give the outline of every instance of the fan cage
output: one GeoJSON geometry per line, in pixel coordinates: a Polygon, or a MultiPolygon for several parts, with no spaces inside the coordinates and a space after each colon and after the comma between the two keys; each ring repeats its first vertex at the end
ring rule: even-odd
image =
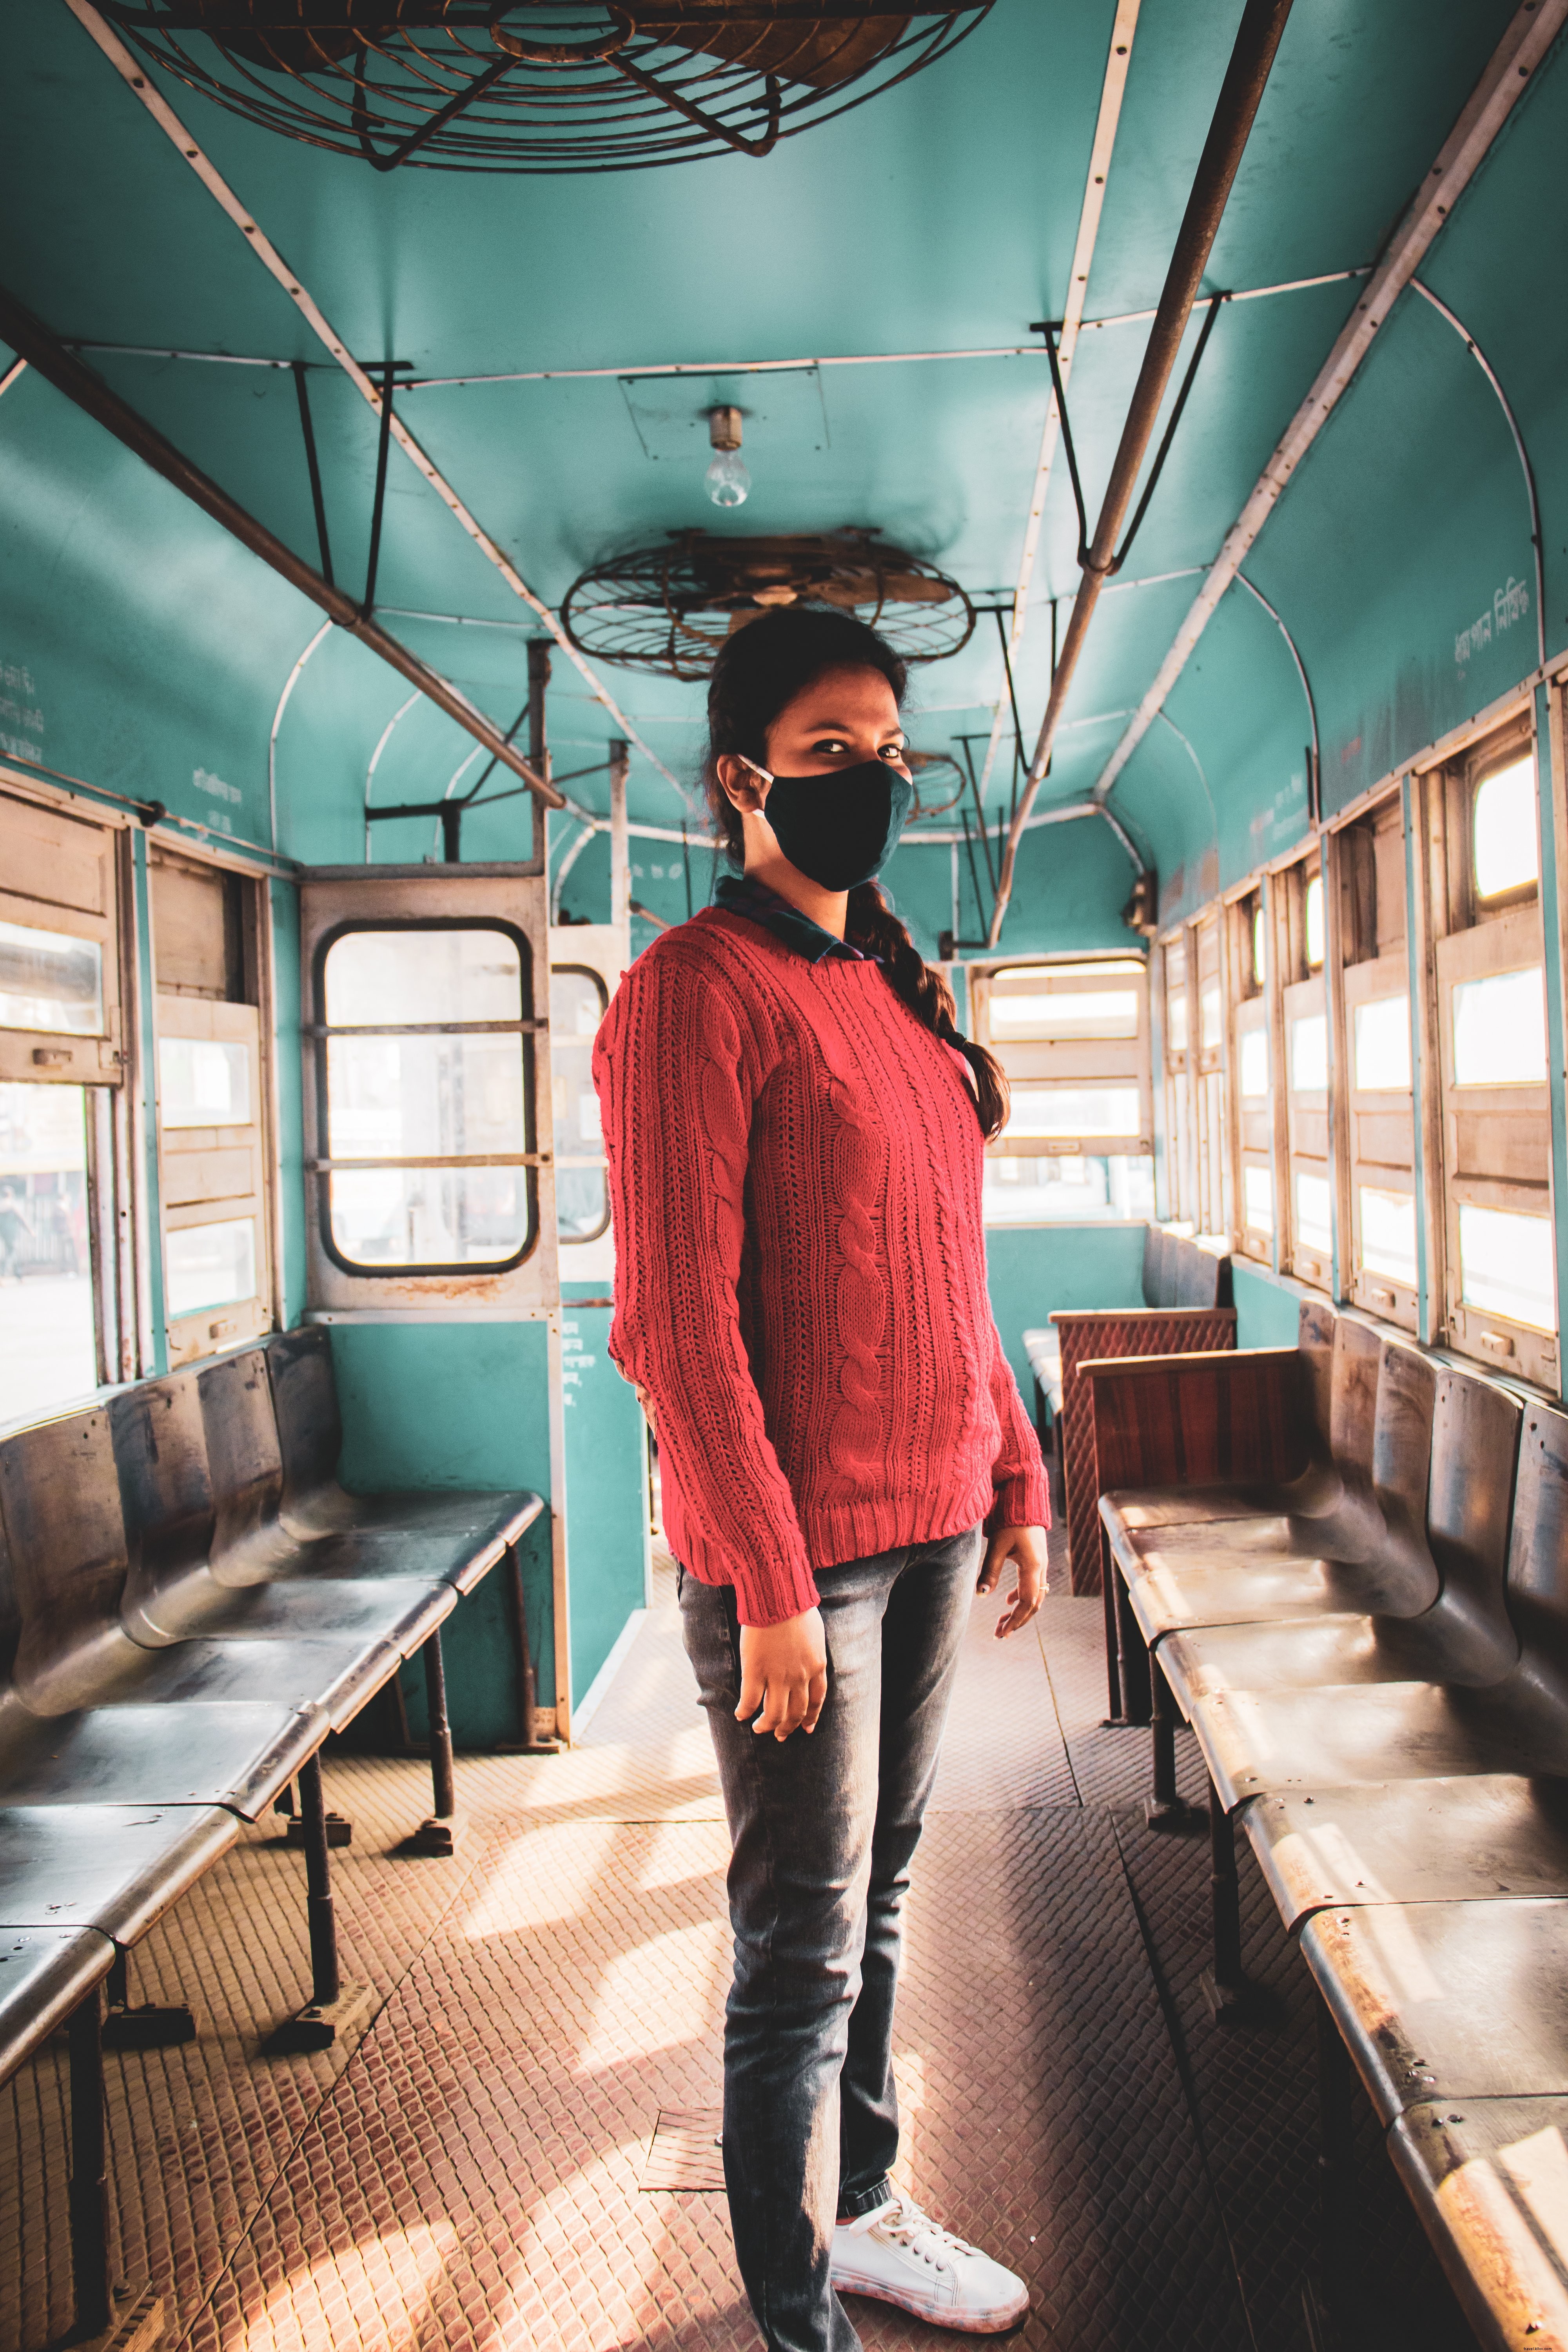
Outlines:
{"type": "Polygon", "coordinates": [[[728,635],[767,611],[797,604],[848,613],[875,627],[905,662],[919,664],[949,657],[969,642],[976,614],[963,587],[931,563],[866,531],[765,539],[731,539],[689,530],[658,546],[629,551],[587,570],[567,590],[559,615],[567,635],[580,653],[626,667],[689,682],[707,678],[728,635]]]}
{"type": "Polygon", "coordinates": [[[934,64],[977,27],[995,0],[877,13],[858,0],[102,0],[107,15],[146,60],[220,105],[280,134],[390,170],[405,165],[435,170],[552,174],[651,168],[731,152],[766,155],[779,140],[838,117],[934,64]]]}

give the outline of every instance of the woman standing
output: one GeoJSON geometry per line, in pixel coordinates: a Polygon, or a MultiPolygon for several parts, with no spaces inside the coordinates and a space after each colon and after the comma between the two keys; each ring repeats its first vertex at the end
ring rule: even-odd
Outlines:
{"type": "Polygon", "coordinates": [[[711,908],[658,939],[629,969],[595,1048],[617,1243],[613,1355],[642,1395],[659,1440],[666,1529],[678,1560],[684,1636],[714,1739],[733,1845],[729,1887],[735,1958],[726,2023],[723,2152],[734,2241],[743,2280],[770,2352],[847,2352],[858,2342],[835,2290],[876,2295],[949,2327],[996,2333],[1027,2309],[1022,2281],[932,2221],[890,2184],[899,2126],[890,2053],[902,1906],[973,1594],[1014,1580],[998,1636],[1028,1623],[1043,1592],[1048,1507],[1044,1466],[989,1312],[981,1221],[982,1145],[1006,1118],[1006,1085],[992,1057],[957,1036],[947,986],[924,962],[872,879],[895,847],[911,795],[900,715],[904,667],[874,632],[844,615],[792,610],[761,617],[727,640],[710,680],[707,795],[733,866],[711,908]]]}

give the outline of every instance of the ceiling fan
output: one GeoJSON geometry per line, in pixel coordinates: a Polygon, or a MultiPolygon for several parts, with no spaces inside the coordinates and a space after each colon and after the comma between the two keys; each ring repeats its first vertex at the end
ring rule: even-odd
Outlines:
{"type": "Polygon", "coordinates": [[[984,18],[994,0],[906,0],[894,11],[872,0],[101,0],[107,14],[148,59],[220,103],[284,134],[394,170],[404,163],[458,171],[587,172],[653,166],[729,152],[764,156],[779,140],[863,102],[942,58],[984,18]]]}
{"type": "Polygon", "coordinates": [[[976,616],[964,589],[926,560],[886,542],[875,530],[847,529],[833,533],[732,539],[693,530],[672,534],[661,544],[633,550],[588,569],[568,589],[561,608],[562,624],[578,650],[627,667],[687,680],[706,678],[727,635],[768,611],[798,604],[836,608],[872,624],[907,661],[927,662],[958,652],[973,633],[976,616]]]}

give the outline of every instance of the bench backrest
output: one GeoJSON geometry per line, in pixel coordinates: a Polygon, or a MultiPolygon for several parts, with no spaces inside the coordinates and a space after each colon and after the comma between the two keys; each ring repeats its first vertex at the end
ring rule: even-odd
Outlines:
{"type": "Polygon", "coordinates": [[[1142,1286],[1144,1305],[1151,1308],[1168,1308],[1175,1303],[1172,1296],[1167,1295],[1165,1275],[1167,1256],[1175,1237],[1166,1234],[1163,1227],[1152,1222],[1146,1228],[1142,1265],[1142,1286]]]}
{"type": "Polygon", "coordinates": [[[1437,1597],[1441,1578],[1427,1540],[1427,1521],[1439,1376],[1436,1365],[1415,1347],[1386,1334],[1381,1340],[1372,1443],[1371,1496],[1378,1517],[1366,1560],[1366,1606],[1373,1612],[1411,1619],[1429,1608],[1437,1597]]]}
{"type": "Polygon", "coordinates": [[[1568,1711],[1568,1415],[1531,1401],[1523,1409],[1506,1584],[1509,1611],[1521,1639],[1531,1679],[1558,1707],[1568,1711]]]}
{"type": "Polygon", "coordinates": [[[1517,1662],[1521,1644],[1505,1600],[1521,1416],[1521,1400],[1481,1374],[1446,1364],[1438,1367],[1427,1518],[1429,1541],[1441,1580],[1440,1599],[1419,1632],[1425,1648],[1441,1652],[1426,1671],[1459,1685],[1479,1686],[1500,1680],[1517,1662]]]}
{"type": "Polygon", "coordinates": [[[199,1372],[197,1383],[216,1519],[211,1559],[214,1575],[222,1585],[236,1586],[265,1580],[274,1570],[279,1552],[293,1549],[279,1524],[284,1488],[283,1464],[265,1349],[258,1348],[217,1360],[199,1372]]]}
{"type": "Polygon", "coordinates": [[[1181,1240],[1177,1242],[1176,1303],[1181,1307],[1211,1309],[1227,1307],[1231,1304],[1230,1263],[1228,1255],[1215,1253],[1193,1240],[1181,1240]]]}
{"type": "Polygon", "coordinates": [[[216,1522],[196,1374],[187,1371],[140,1383],[112,1400],[110,1415],[124,1521],[128,1569],[121,1607],[123,1621],[134,1639],[155,1647],[196,1633],[204,1603],[210,1607],[213,1581],[209,1562],[216,1522]]]}
{"type": "Polygon", "coordinates": [[[268,1341],[266,1351],[281,1460],[283,1512],[287,1514],[339,1494],[336,1471],[342,1443],[329,1333],[315,1326],[279,1335],[268,1341]]]}
{"type": "Polygon", "coordinates": [[[127,1559],[109,1417],[101,1408],[29,1428],[0,1444],[0,1499],[10,1563],[11,1615],[16,1630],[11,1677],[16,1693],[28,1710],[46,1717],[63,1714],[107,1696],[131,1650],[119,1621],[127,1559]]]}

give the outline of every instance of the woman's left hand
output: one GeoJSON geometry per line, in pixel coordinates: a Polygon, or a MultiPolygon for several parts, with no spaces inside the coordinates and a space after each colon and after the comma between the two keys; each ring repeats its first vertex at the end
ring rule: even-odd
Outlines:
{"type": "Polygon", "coordinates": [[[1047,1585],[1047,1554],[1046,1531],[1038,1527],[1000,1528],[990,1536],[977,1590],[982,1595],[994,1591],[1010,1559],[1016,1577],[1016,1589],[1008,1594],[1009,1608],[998,1620],[994,1631],[998,1640],[1022,1630],[1036,1615],[1047,1585]]]}

